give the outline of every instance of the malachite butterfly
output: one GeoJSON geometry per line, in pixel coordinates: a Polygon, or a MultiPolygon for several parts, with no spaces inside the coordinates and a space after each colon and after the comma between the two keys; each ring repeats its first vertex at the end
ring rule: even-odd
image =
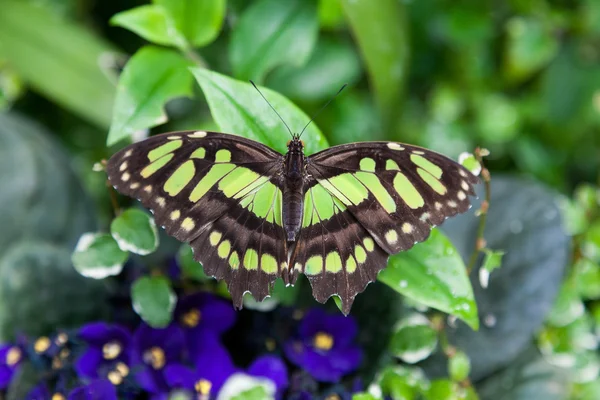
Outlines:
{"type": "Polygon", "coordinates": [[[154,136],[125,148],[110,158],[107,168],[109,180],[119,192],[138,199],[154,213],[155,219],[172,236],[191,245],[195,259],[202,264],[207,274],[226,281],[235,306],[241,308],[244,293],[249,292],[260,302],[267,296],[275,280],[280,276],[286,284],[294,284],[300,272],[311,282],[314,297],[322,303],[336,293],[341,298],[344,313],[349,313],[354,297],[386,267],[388,256],[408,249],[427,238],[432,228],[451,216],[464,212],[470,207],[468,196],[473,194],[478,178],[459,164],[442,155],[419,147],[393,142],[364,142],[335,146],[307,157],[303,151],[303,143],[296,134],[288,144],[288,152],[283,155],[258,142],[234,135],[202,131],[183,131],[154,136]]]}

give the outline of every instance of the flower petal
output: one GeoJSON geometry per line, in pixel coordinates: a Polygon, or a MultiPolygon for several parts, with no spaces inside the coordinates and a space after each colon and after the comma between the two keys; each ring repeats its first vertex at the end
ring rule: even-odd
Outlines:
{"type": "Polygon", "coordinates": [[[165,357],[166,364],[174,363],[182,361],[185,349],[185,341],[183,331],[176,325],[172,324],[165,328],[160,329],[152,328],[146,324],[142,323],[134,333],[133,340],[132,358],[133,364],[144,364],[144,353],[150,348],[157,347],[163,350],[165,357]]]}
{"type": "Polygon", "coordinates": [[[236,312],[230,303],[214,295],[204,292],[198,292],[181,299],[175,311],[175,318],[181,325],[181,317],[191,310],[195,309],[200,312],[200,319],[196,327],[181,326],[185,329],[204,328],[218,333],[222,333],[232,327],[235,322],[236,312]]]}
{"type": "Polygon", "coordinates": [[[325,322],[326,332],[332,335],[334,340],[334,347],[344,347],[350,344],[356,336],[358,331],[358,327],[356,321],[352,316],[336,315],[329,315],[325,322]]]}
{"type": "Polygon", "coordinates": [[[283,390],[288,387],[289,383],[288,378],[288,372],[284,362],[278,357],[271,355],[265,355],[255,360],[249,367],[248,372],[250,375],[268,378],[274,382],[278,391],[283,390]]]}
{"type": "Polygon", "coordinates": [[[171,389],[178,388],[184,388],[194,390],[194,386],[196,381],[196,372],[192,369],[181,364],[173,364],[166,367],[164,373],[165,379],[168,385],[171,389]]]}
{"type": "Polygon", "coordinates": [[[120,325],[110,324],[102,322],[95,322],[82,326],[78,332],[78,336],[92,346],[101,347],[106,343],[115,340],[119,341],[124,347],[128,346],[131,340],[131,335],[129,331],[120,325]]]}
{"type": "Polygon", "coordinates": [[[299,333],[302,339],[308,339],[312,337],[319,332],[326,330],[327,326],[326,322],[329,316],[326,312],[319,308],[314,308],[307,311],[300,324],[299,329],[299,333]]]}
{"type": "Polygon", "coordinates": [[[329,360],[332,367],[333,368],[339,371],[344,375],[354,371],[358,368],[362,360],[362,352],[359,348],[354,346],[350,346],[342,349],[332,349],[327,355],[329,360]]]}
{"type": "Polygon", "coordinates": [[[90,382],[92,383],[75,389],[68,395],[68,400],[118,400],[116,389],[111,383],[111,382],[105,379],[101,379],[90,382]]]}
{"type": "Polygon", "coordinates": [[[75,368],[78,376],[82,378],[89,378],[93,379],[98,377],[98,369],[100,365],[103,361],[102,351],[97,348],[91,347],[76,361],[75,368]]]}

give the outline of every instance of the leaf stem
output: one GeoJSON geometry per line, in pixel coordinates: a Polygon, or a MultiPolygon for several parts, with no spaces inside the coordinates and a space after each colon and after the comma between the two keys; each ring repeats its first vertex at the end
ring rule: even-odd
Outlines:
{"type": "Polygon", "coordinates": [[[186,57],[193,62],[199,67],[204,68],[208,68],[208,64],[207,63],[201,55],[196,51],[188,44],[186,44],[186,46],[181,49],[185,57],[186,57]]]}
{"type": "Polygon", "coordinates": [[[485,198],[481,205],[481,207],[478,211],[480,218],[475,243],[475,247],[470,257],[467,268],[467,275],[469,275],[475,266],[479,254],[486,246],[486,242],[484,238],[484,233],[486,222],[488,212],[491,200],[491,176],[489,171],[485,166],[483,162],[483,157],[490,153],[487,150],[477,147],[474,153],[476,159],[480,164],[482,169],[481,172],[481,176],[484,182],[485,190],[485,198]]]}

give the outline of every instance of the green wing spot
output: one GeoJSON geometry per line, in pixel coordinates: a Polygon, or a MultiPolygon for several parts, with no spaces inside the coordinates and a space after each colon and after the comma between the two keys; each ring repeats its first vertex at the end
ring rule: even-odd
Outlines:
{"type": "Polygon", "coordinates": [[[148,158],[152,163],[165,155],[170,153],[174,151],[182,146],[183,142],[182,140],[172,140],[152,150],[148,154],[148,158]]]}
{"type": "Polygon", "coordinates": [[[226,259],[229,255],[231,249],[231,245],[229,241],[228,240],[224,240],[219,246],[217,250],[219,258],[226,259]]]}
{"type": "Polygon", "coordinates": [[[318,215],[321,220],[326,220],[332,217],[336,210],[334,209],[332,197],[322,185],[318,184],[311,188],[312,193],[313,197],[314,208],[318,215]]]}
{"type": "Polygon", "coordinates": [[[266,182],[256,193],[253,202],[253,213],[260,218],[265,218],[273,206],[273,201],[277,187],[270,182],[266,182]]]}
{"type": "Polygon", "coordinates": [[[446,194],[447,190],[447,188],[437,179],[428,172],[420,168],[417,168],[417,172],[422,179],[435,191],[441,195],[442,195],[446,194]]]}
{"type": "Polygon", "coordinates": [[[252,182],[256,181],[260,176],[259,174],[247,168],[237,167],[223,178],[219,183],[219,189],[228,197],[234,197],[238,193],[244,189],[252,182]]]}
{"type": "Polygon", "coordinates": [[[235,164],[214,164],[205,176],[198,183],[190,195],[189,200],[192,202],[197,202],[201,198],[221,179],[228,173],[235,168],[235,164]]]}
{"type": "Polygon", "coordinates": [[[413,163],[422,168],[438,179],[440,179],[443,173],[442,169],[425,158],[419,155],[411,154],[410,158],[413,163]]]}
{"type": "Polygon", "coordinates": [[[316,255],[311,257],[306,261],[304,273],[307,275],[317,275],[322,273],[323,267],[323,260],[322,256],[318,255],[316,255]]]}
{"type": "Polygon", "coordinates": [[[322,185],[343,202],[347,205],[357,205],[368,198],[369,191],[353,174],[349,173],[344,173],[319,182],[322,185]],[[338,197],[333,190],[329,190],[332,186],[336,192],[341,192],[341,197],[338,197]],[[343,200],[348,199],[350,203],[343,200]]]}
{"type": "Polygon", "coordinates": [[[171,153],[171,154],[166,155],[146,166],[140,173],[142,177],[147,178],[151,176],[168,163],[174,156],[175,155],[171,153]]]}
{"type": "Polygon", "coordinates": [[[214,231],[209,235],[209,241],[212,246],[217,246],[217,245],[220,241],[222,237],[222,235],[220,232],[214,231]]]}
{"type": "Polygon", "coordinates": [[[218,163],[227,163],[231,161],[231,153],[229,150],[225,149],[221,149],[216,152],[215,158],[215,162],[218,163]]]}
{"type": "Polygon", "coordinates": [[[262,255],[261,260],[261,270],[266,273],[271,274],[275,274],[278,272],[276,259],[272,256],[266,253],[262,255]]]}
{"type": "Polygon", "coordinates": [[[257,270],[258,268],[258,263],[259,259],[258,255],[256,251],[252,249],[247,249],[244,256],[243,264],[246,269],[251,270],[257,270]]]}
{"type": "Polygon", "coordinates": [[[347,273],[352,273],[356,270],[357,266],[355,259],[351,256],[350,255],[346,262],[346,269],[347,273]]]}
{"type": "MultiPolygon", "coordinates": [[[[282,219],[282,191],[277,188],[276,192],[272,212],[274,219],[274,223],[280,226],[283,226],[282,219]]],[[[267,219],[269,222],[273,222],[268,215],[267,219]]]]}
{"type": "Polygon", "coordinates": [[[392,197],[389,193],[384,187],[378,177],[374,174],[366,172],[356,172],[355,175],[366,187],[375,197],[380,204],[388,213],[392,213],[396,211],[396,203],[392,197]]]}
{"type": "Polygon", "coordinates": [[[425,204],[423,198],[407,177],[403,173],[398,172],[395,177],[393,181],[393,185],[398,194],[405,202],[410,208],[415,209],[421,207],[425,204]]]}
{"type": "Polygon", "coordinates": [[[169,178],[165,183],[164,188],[165,192],[172,196],[176,196],[184,188],[186,187],[193,178],[195,174],[195,170],[194,161],[188,160],[179,167],[169,178]]]}
{"type": "Polygon", "coordinates": [[[398,165],[394,160],[390,159],[389,158],[386,162],[386,170],[397,170],[399,171],[400,169],[398,165]]]}
{"type": "Polygon", "coordinates": [[[347,205],[351,205],[352,203],[346,196],[344,193],[340,192],[336,186],[332,184],[329,180],[325,179],[324,180],[318,181],[321,186],[327,190],[330,194],[332,196],[339,199],[347,205]]]}
{"type": "Polygon", "coordinates": [[[310,189],[306,192],[306,193],[304,201],[304,209],[302,227],[307,227],[313,224],[312,223],[312,222],[314,210],[314,206],[312,193],[310,189]]]}
{"type": "Polygon", "coordinates": [[[359,165],[361,170],[371,172],[375,172],[376,162],[371,158],[366,157],[361,159],[359,165]]]}
{"type": "Polygon", "coordinates": [[[364,246],[368,252],[372,252],[374,249],[374,241],[370,238],[368,237],[364,239],[363,244],[364,246]]]}
{"type": "Polygon", "coordinates": [[[243,198],[250,193],[255,191],[260,187],[266,182],[270,180],[271,179],[267,176],[259,176],[258,179],[257,179],[250,183],[235,195],[234,194],[234,198],[243,198]]]}
{"type": "Polygon", "coordinates": [[[240,262],[238,254],[236,251],[233,251],[230,256],[229,259],[229,264],[232,269],[238,269],[239,267],[240,262]]]}
{"type": "Polygon", "coordinates": [[[201,147],[199,148],[197,148],[190,156],[190,158],[203,159],[205,158],[206,152],[205,148],[201,147]]]}
{"type": "Polygon", "coordinates": [[[364,248],[360,245],[356,245],[355,248],[355,254],[356,260],[360,263],[364,263],[366,260],[367,256],[364,248]]]}
{"type": "Polygon", "coordinates": [[[340,256],[338,252],[336,251],[331,251],[327,256],[325,262],[325,268],[327,272],[336,273],[342,270],[342,261],[340,256]]]}

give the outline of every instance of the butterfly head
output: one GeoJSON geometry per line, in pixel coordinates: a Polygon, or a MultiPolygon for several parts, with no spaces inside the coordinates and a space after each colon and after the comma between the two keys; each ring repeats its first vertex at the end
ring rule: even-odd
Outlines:
{"type": "Polygon", "coordinates": [[[287,141],[288,152],[293,153],[303,153],[304,145],[304,141],[300,140],[298,136],[294,135],[292,140],[287,141]]]}

